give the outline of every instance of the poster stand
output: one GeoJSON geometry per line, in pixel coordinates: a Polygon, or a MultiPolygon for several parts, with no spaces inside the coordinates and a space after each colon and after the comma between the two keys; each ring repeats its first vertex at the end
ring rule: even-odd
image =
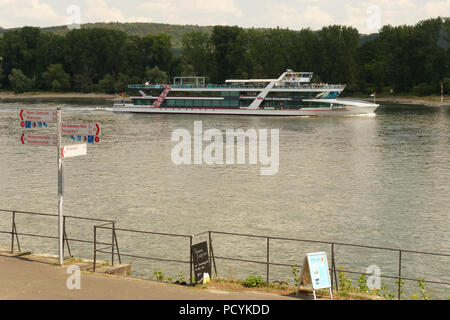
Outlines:
{"type": "Polygon", "coordinates": [[[301,286],[305,284],[312,284],[313,290],[314,300],[317,300],[316,290],[324,289],[328,288],[330,293],[331,300],[333,300],[331,281],[326,253],[324,252],[320,252],[316,253],[310,253],[305,256],[301,272],[297,290],[297,296],[301,286]]]}

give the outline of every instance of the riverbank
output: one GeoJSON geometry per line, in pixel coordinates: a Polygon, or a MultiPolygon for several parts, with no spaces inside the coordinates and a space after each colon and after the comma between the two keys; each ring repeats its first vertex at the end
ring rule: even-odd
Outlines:
{"type": "MultiPolygon", "coordinates": [[[[197,300],[201,301],[206,300],[295,300],[302,299],[302,297],[283,296],[279,294],[258,292],[235,292],[182,286],[154,281],[123,276],[111,275],[95,272],[81,271],[80,280],[80,290],[68,289],[66,284],[68,279],[73,273],[68,272],[69,265],[60,266],[56,265],[57,259],[48,256],[12,254],[0,251],[0,284],[0,300],[99,300],[197,300]]],[[[76,262],[70,265],[77,265],[76,262]]]]}
{"type": "MultiPolygon", "coordinates": [[[[269,284],[259,287],[247,288],[243,286],[241,281],[223,278],[214,278],[209,283],[192,287],[161,281],[156,281],[129,276],[129,272],[110,273],[111,266],[104,262],[97,263],[97,272],[92,272],[92,261],[72,258],[65,260],[63,266],[59,266],[55,256],[26,253],[17,253],[11,254],[3,248],[0,252],[0,266],[2,270],[0,274],[0,300],[18,299],[25,300],[81,299],[86,300],[98,299],[119,300],[224,300],[314,300],[311,288],[303,288],[297,296],[297,287],[286,284],[269,284]],[[78,266],[81,271],[80,290],[69,290],[65,284],[72,273],[68,272],[68,266],[78,266]],[[18,292],[15,288],[21,288],[18,292]]],[[[334,292],[334,300],[384,300],[382,297],[355,292],[344,292],[334,292]]],[[[330,296],[327,290],[318,290],[317,294],[318,300],[329,300],[330,296]]],[[[116,271],[121,267],[115,267],[116,271]]]]}

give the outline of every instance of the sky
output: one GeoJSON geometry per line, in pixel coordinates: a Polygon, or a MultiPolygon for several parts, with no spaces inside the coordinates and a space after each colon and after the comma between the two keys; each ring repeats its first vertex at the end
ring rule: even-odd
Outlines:
{"type": "Polygon", "coordinates": [[[0,0],[0,27],[7,28],[27,26],[38,26],[42,27],[93,22],[148,22],[178,24],[211,25],[237,25],[243,27],[279,27],[297,30],[308,28],[315,30],[327,25],[338,24],[356,27],[361,33],[373,33],[378,31],[381,26],[389,24],[394,25],[415,24],[419,21],[440,16],[450,16],[450,0],[287,0],[125,0],[0,0]]]}

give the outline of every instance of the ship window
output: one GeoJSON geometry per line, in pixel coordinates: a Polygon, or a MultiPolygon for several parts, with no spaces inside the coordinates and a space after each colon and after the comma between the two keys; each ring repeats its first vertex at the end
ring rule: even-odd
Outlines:
{"type": "Polygon", "coordinates": [[[211,100],[203,100],[203,107],[211,107],[211,100]]]}
{"type": "Polygon", "coordinates": [[[185,100],[183,99],[178,99],[180,100],[176,100],[176,104],[177,108],[179,106],[184,106],[185,102],[185,100]]]}
{"type": "Polygon", "coordinates": [[[217,100],[212,100],[212,106],[215,107],[219,107],[221,106],[221,102],[223,101],[217,100]]]}
{"type": "Polygon", "coordinates": [[[167,106],[173,107],[174,105],[175,107],[175,100],[171,99],[166,100],[167,102],[167,106]]]}
{"type": "Polygon", "coordinates": [[[185,105],[186,107],[190,107],[194,106],[194,102],[193,104],[194,101],[191,99],[186,99],[185,101],[185,105]]]}

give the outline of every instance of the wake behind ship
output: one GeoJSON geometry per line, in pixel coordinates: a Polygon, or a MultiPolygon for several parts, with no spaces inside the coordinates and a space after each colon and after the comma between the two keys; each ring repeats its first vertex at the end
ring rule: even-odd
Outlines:
{"type": "Polygon", "coordinates": [[[205,84],[205,77],[175,77],[172,85],[148,84],[136,84],[128,86],[132,101],[122,101],[114,104],[114,112],[147,113],[182,114],[238,115],[255,116],[307,116],[372,114],[380,106],[377,104],[354,100],[342,100],[338,98],[346,86],[312,83],[313,73],[309,72],[296,72],[288,70],[277,79],[226,80],[224,85],[205,84]]]}

